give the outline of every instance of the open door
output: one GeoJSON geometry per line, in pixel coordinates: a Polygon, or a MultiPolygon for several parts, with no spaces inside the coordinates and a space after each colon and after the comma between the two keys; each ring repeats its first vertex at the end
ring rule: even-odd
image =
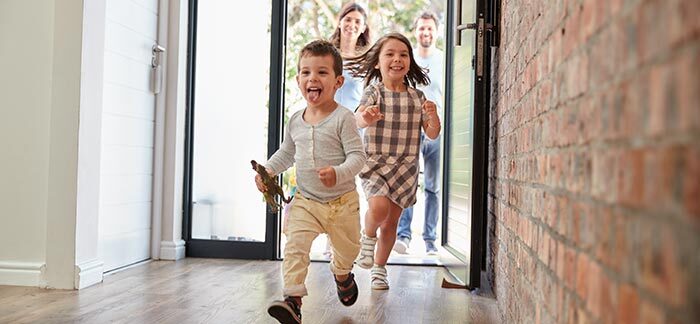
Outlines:
{"type": "Polygon", "coordinates": [[[280,138],[283,57],[282,53],[285,21],[285,1],[264,0],[247,3],[229,1],[203,1],[191,0],[189,13],[188,106],[186,125],[185,174],[183,233],[187,245],[186,256],[249,259],[274,259],[278,257],[278,214],[270,211],[254,184],[254,173],[250,160],[263,162],[277,149],[280,138]]]}
{"type": "Polygon", "coordinates": [[[484,225],[486,221],[488,120],[488,57],[486,49],[486,31],[490,25],[486,19],[486,0],[452,0],[448,7],[448,26],[453,26],[447,30],[447,66],[448,76],[446,84],[445,148],[443,189],[443,246],[451,255],[442,259],[451,276],[454,284],[471,289],[479,288],[483,253],[485,246],[485,234],[484,225]]]}

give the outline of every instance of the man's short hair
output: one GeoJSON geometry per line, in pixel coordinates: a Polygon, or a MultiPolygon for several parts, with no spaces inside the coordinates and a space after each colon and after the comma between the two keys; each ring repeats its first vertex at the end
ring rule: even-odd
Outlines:
{"type": "Polygon", "coordinates": [[[437,16],[437,15],[432,12],[428,11],[423,11],[414,21],[413,26],[413,30],[415,30],[417,26],[418,21],[422,19],[432,19],[435,23],[436,29],[439,25],[439,20],[437,16]]]}
{"type": "Polygon", "coordinates": [[[333,69],[336,76],[342,75],[343,61],[338,49],[329,42],[325,40],[314,40],[303,47],[300,53],[299,57],[299,61],[297,65],[297,69],[299,69],[299,63],[301,59],[306,56],[323,56],[330,55],[333,59],[333,69]]]}

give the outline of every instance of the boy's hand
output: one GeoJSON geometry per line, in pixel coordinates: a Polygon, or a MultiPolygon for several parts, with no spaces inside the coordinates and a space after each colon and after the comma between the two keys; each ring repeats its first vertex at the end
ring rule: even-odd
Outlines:
{"type": "Polygon", "coordinates": [[[364,107],[366,108],[361,112],[361,117],[366,124],[370,125],[384,118],[384,116],[379,109],[379,105],[371,105],[371,106],[364,107]]]}
{"type": "MultiPolygon", "coordinates": [[[[261,174],[256,174],[255,178],[255,182],[257,187],[259,191],[263,193],[267,192],[267,187],[266,187],[262,178],[260,175],[261,174]]],[[[272,176],[272,172],[270,169],[266,168],[266,172],[271,176],[272,176]]]]}
{"type": "Polygon", "coordinates": [[[331,187],[335,186],[336,182],[336,173],[334,168],[330,166],[328,167],[322,168],[318,170],[318,173],[320,181],[327,187],[331,187]]]}

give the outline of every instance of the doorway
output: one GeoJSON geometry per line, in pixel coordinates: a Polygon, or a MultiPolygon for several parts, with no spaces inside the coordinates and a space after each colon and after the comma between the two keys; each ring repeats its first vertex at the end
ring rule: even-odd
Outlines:
{"type": "MultiPolygon", "coordinates": [[[[299,52],[304,45],[315,39],[331,39],[335,33],[341,33],[343,26],[339,19],[348,1],[334,0],[321,1],[301,0],[289,0],[287,14],[287,31],[285,61],[285,94],[284,109],[285,121],[294,113],[305,108],[305,103],[294,81],[299,52]]],[[[437,84],[444,85],[445,74],[444,66],[446,38],[445,34],[447,18],[447,0],[409,1],[384,1],[354,1],[366,15],[357,16],[363,18],[369,32],[361,34],[358,38],[368,37],[371,45],[384,34],[393,31],[400,32],[408,38],[415,47],[420,46],[414,28],[414,24],[423,12],[432,12],[437,20],[434,33],[435,49],[431,54],[440,57],[437,71],[430,71],[431,80],[437,84]]],[[[421,153],[420,163],[419,188],[417,194],[417,202],[413,209],[413,218],[409,225],[412,239],[407,250],[393,251],[388,263],[393,264],[442,265],[439,254],[428,254],[423,238],[426,197],[424,193],[426,181],[424,157],[421,153]]],[[[436,229],[436,238],[437,248],[443,253],[447,253],[440,245],[442,238],[442,224],[440,194],[442,167],[442,154],[444,150],[440,148],[434,153],[437,157],[431,161],[436,167],[436,185],[432,190],[437,191],[435,216],[437,220],[436,229]]],[[[314,242],[311,249],[311,260],[330,261],[330,252],[327,236],[322,234],[314,242]]],[[[336,94],[336,100],[342,105],[356,105],[362,92],[354,94],[354,100],[347,100],[349,90],[344,87],[339,90],[343,95],[336,94]]],[[[360,181],[356,180],[357,189],[360,194],[360,212],[362,225],[368,207],[360,181]]],[[[438,86],[439,91],[430,92],[430,99],[437,102],[441,111],[445,108],[444,87],[438,86]]],[[[293,190],[294,170],[290,169],[284,174],[284,185],[293,190]]],[[[280,237],[282,249],[285,243],[284,237],[280,237]]],[[[351,75],[344,75],[347,83],[351,75]]],[[[351,80],[362,84],[362,80],[351,80]]],[[[346,107],[353,110],[357,107],[346,107]]],[[[418,53],[414,50],[414,57],[418,53]]],[[[436,144],[441,145],[442,141],[436,144]]]]}
{"type": "MultiPolygon", "coordinates": [[[[183,236],[187,241],[187,256],[266,259],[279,259],[285,243],[280,231],[284,210],[274,213],[267,209],[254,185],[250,159],[265,161],[281,143],[281,135],[288,117],[305,106],[294,80],[299,50],[312,39],[330,37],[337,22],[337,14],[343,3],[338,0],[317,1],[307,0],[269,1],[259,4],[260,10],[246,10],[246,16],[238,16],[241,11],[236,4],[192,0],[190,12],[190,63],[188,95],[186,186],[183,236]]],[[[388,260],[392,264],[446,265],[466,287],[478,287],[479,283],[472,275],[480,273],[481,256],[484,246],[482,224],[485,219],[486,125],[484,121],[484,76],[477,80],[475,67],[469,65],[477,47],[475,31],[462,28],[463,22],[477,17],[485,0],[433,0],[420,2],[409,1],[357,2],[369,9],[368,22],[374,30],[373,41],[388,31],[400,31],[416,42],[410,31],[415,17],[426,8],[439,14],[441,22],[436,45],[446,53],[444,114],[441,175],[442,185],[438,227],[438,240],[441,244],[439,258],[417,253],[413,256],[394,255],[388,260]],[[459,24],[462,43],[456,44],[454,38],[459,24]]],[[[412,229],[417,252],[421,250],[422,213],[423,193],[419,190],[412,229]]],[[[326,240],[322,234],[312,245],[312,260],[328,260],[326,240]]],[[[294,190],[293,169],[284,174],[281,182],[286,193],[294,190]]],[[[361,216],[367,211],[366,201],[361,198],[361,216]]],[[[486,64],[481,71],[489,71],[486,64]]]]}

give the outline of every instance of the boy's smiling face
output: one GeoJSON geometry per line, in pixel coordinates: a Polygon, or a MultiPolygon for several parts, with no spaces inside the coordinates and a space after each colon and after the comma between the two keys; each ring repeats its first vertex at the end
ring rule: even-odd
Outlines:
{"type": "Polygon", "coordinates": [[[296,77],[299,88],[307,102],[309,107],[323,106],[334,100],[335,91],[343,84],[343,75],[336,75],[333,68],[334,64],[334,60],[331,55],[315,56],[307,54],[299,60],[299,72],[296,77]]]}

